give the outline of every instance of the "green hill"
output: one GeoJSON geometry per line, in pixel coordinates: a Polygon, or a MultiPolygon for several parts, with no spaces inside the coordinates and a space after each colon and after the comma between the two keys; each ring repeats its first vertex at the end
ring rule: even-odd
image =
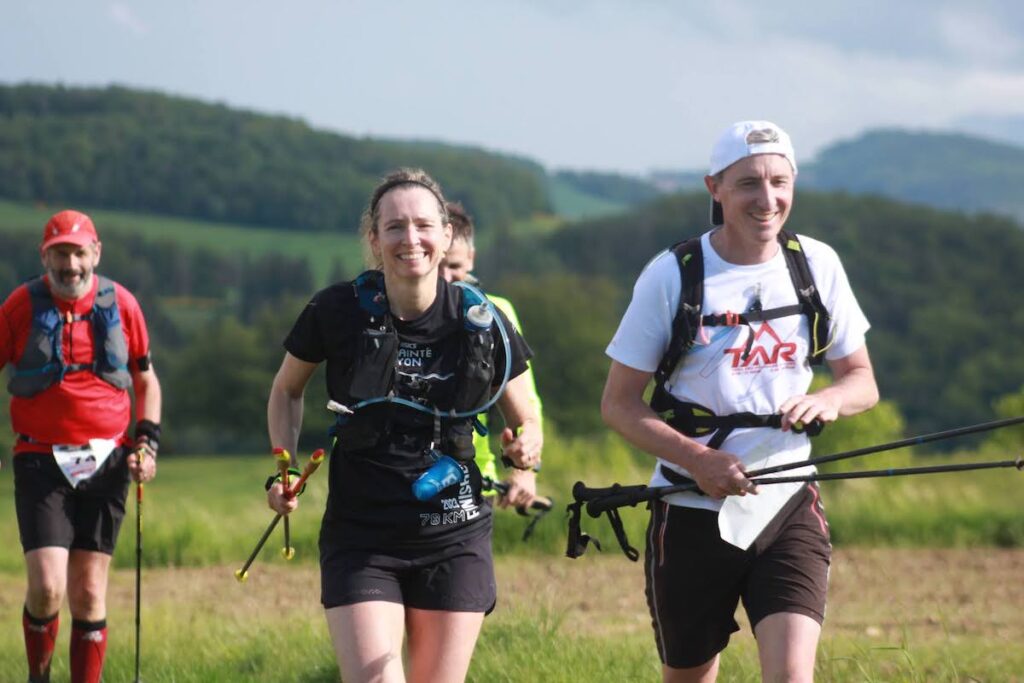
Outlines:
{"type": "Polygon", "coordinates": [[[299,119],[264,115],[178,97],[117,87],[99,89],[36,85],[0,86],[0,197],[25,202],[80,205],[281,228],[353,233],[372,187],[385,172],[399,166],[423,166],[442,183],[448,196],[463,201],[484,225],[506,223],[550,211],[544,170],[535,163],[467,147],[358,138],[315,130],[299,119]]]}
{"type": "MultiPolygon", "coordinates": [[[[548,172],[529,160],[439,143],[366,140],[316,131],[301,121],[120,88],[78,89],[37,86],[0,86],[0,199],[0,283],[8,290],[40,269],[36,247],[42,224],[54,210],[70,205],[91,212],[105,240],[102,270],[136,291],[150,321],[167,395],[167,421],[180,449],[239,448],[261,442],[265,394],[281,356],[280,341],[312,290],[361,270],[361,250],[353,230],[366,197],[379,174],[400,164],[425,166],[474,213],[481,224],[479,270],[487,285],[515,300],[536,359],[537,379],[551,423],[571,434],[603,432],[597,408],[608,364],[603,351],[620,317],[637,273],[658,250],[707,226],[707,195],[703,192],[660,196],[645,182],[616,174],[548,172]]],[[[980,211],[1024,212],[1019,192],[1024,151],[962,136],[881,131],[835,146],[802,168],[791,229],[825,240],[839,252],[873,328],[868,340],[884,397],[897,402],[914,434],[990,418],[994,399],[1024,387],[1024,360],[1017,352],[1024,324],[1015,296],[1024,286],[1024,234],[1016,222],[980,211]],[[813,191],[814,185],[844,188],[842,193],[813,191]],[[926,208],[923,204],[957,207],[957,212],[926,208]],[[902,201],[880,198],[888,192],[906,197],[902,201]]],[[[679,174],[658,180],[662,190],[673,181],[695,186],[700,174],[679,174]]],[[[309,427],[322,432],[328,417],[312,412],[309,427]]]]}
{"type": "Polygon", "coordinates": [[[621,174],[562,170],[549,176],[549,186],[554,207],[556,213],[567,218],[578,218],[591,217],[616,213],[655,198],[661,193],[657,188],[645,179],[621,174]]]}
{"type": "MultiPolygon", "coordinates": [[[[867,132],[853,139],[837,142],[819,151],[813,161],[800,161],[799,188],[884,196],[903,201],[968,213],[992,212],[1024,220],[1024,198],[1018,190],[1024,183],[1024,147],[958,133],[946,132],[916,132],[899,129],[880,129],[867,132]]],[[[703,171],[658,171],[650,174],[648,180],[652,185],[665,191],[701,191],[703,187],[703,171]]]]}
{"type": "Polygon", "coordinates": [[[862,194],[874,194],[935,207],[967,212],[996,212],[1024,219],[1024,197],[1019,190],[1024,184],[1024,148],[960,134],[932,132],[910,132],[902,130],[875,130],[853,139],[832,145],[819,153],[816,162],[800,167],[800,183],[802,187],[862,194]]]}

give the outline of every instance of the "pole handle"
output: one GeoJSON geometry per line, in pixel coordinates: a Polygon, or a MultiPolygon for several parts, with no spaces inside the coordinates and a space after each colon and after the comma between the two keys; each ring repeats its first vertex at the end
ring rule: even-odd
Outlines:
{"type": "Polygon", "coordinates": [[[326,456],[324,449],[319,448],[314,451],[300,476],[291,487],[286,489],[284,496],[290,498],[295,497],[308,479],[319,467],[323,462],[326,456]]]}
{"type": "MultiPolygon", "coordinates": [[[[529,506],[529,509],[546,512],[551,510],[554,506],[554,502],[551,498],[543,496],[536,496],[529,506]]],[[[525,516],[527,513],[525,509],[521,506],[516,508],[518,513],[525,516]]]]}
{"type": "Polygon", "coordinates": [[[291,456],[288,450],[280,447],[274,447],[273,452],[283,487],[286,491],[290,488],[289,483],[289,468],[291,464],[291,456]]]}

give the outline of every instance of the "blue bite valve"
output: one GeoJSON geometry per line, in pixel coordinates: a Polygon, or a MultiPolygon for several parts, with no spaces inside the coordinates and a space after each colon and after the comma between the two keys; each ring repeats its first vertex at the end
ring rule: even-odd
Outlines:
{"type": "Polygon", "coordinates": [[[439,455],[437,461],[413,483],[412,488],[413,495],[419,500],[425,501],[434,497],[444,489],[457,483],[463,479],[464,472],[458,462],[448,455],[439,455]]]}

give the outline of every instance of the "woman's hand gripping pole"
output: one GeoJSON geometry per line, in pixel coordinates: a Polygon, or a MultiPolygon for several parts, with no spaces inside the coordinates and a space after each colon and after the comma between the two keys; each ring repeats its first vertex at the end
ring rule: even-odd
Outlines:
{"type": "MultiPolygon", "coordinates": [[[[317,449],[311,456],[300,476],[290,487],[284,489],[282,493],[283,497],[290,499],[297,497],[304,489],[307,480],[317,470],[324,460],[326,455],[324,449],[317,449]]],[[[235,572],[236,579],[240,582],[245,582],[248,577],[248,569],[283,516],[287,520],[287,516],[278,512],[258,541],[254,549],[242,567],[235,572]]],[[[275,453],[275,458],[279,454],[275,453]]]]}

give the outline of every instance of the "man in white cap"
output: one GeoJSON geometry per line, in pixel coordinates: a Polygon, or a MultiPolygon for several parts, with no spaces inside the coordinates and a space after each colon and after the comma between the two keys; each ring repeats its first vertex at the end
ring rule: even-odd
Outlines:
{"type": "Polygon", "coordinates": [[[0,368],[10,363],[11,424],[17,435],[13,461],[16,511],[29,580],[22,620],[30,681],[48,681],[58,628],[60,607],[66,592],[71,614],[70,667],[72,683],[95,683],[100,680],[107,643],[105,596],[110,562],[125,509],[129,478],[145,482],[155,475],[160,434],[161,388],[150,361],[147,326],[135,297],[124,287],[94,272],[100,260],[101,245],[91,218],[71,210],[58,212],[46,223],[40,248],[44,274],[16,288],[0,308],[0,368]],[[132,404],[129,388],[135,393],[135,429],[131,436],[132,404]]]}
{"type": "Polygon", "coordinates": [[[741,599],[758,643],[763,681],[811,681],[825,604],[831,545],[817,486],[799,483],[755,487],[744,473],[763,467],[806,460],[811,452],[808,437],[829,422],[867,410],[879,400],[865,339],[869,325],[853,295],[837,254],[822,242],[783,230],[791,208],[797,167],[790,139],[782,129],[768,121],[743,121],[730,126],[715,143],[705,184],[711,196],[712,230],[680,243],[651,261],[637,280],[629,307],[607,351],[612,361],[602,402],[602,415],[608,424],[635,445],[658,458],[651,486],[662,486],[693,479],[701,492],[675,494],[653,502],[646,549],[646,590],[665,681],[715,681],[721,653],[737,626],[733,614],[741,599]],[[826,361],[834,378],[830,385],[809,394],[813,366],[826,361]],[[649,406],[642,397],[652,378],[656,386],[649,406]]]}

